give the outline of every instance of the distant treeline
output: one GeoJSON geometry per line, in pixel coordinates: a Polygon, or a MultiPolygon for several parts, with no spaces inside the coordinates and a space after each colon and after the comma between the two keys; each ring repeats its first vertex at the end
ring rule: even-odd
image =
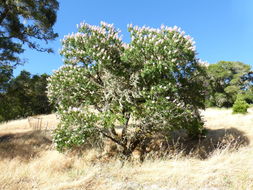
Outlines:
{"type": "Polygon", "coordinates": [[[49,104],[48,99],[46,94],[47,78],[50,76],[46,74],[38,75],[32,75],[26,71],[22,71],[17,77],[10,77],[9,80],[5,80],[4,87],[1,88],[0,95],[0,121],[6,121],[25,117],[34,115],[51,113],[53,106],[49,104]]]}

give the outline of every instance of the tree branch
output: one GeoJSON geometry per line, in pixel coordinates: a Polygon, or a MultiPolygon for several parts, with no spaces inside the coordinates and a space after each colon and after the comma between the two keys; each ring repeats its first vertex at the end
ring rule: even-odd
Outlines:
{"type": "Polygon", "coordinates": [[[128,113],[126,114],[124,114],[126,119],[126,121],[123,127],[122,132],[121,138],[124,144],[127,144],[127,139],[126,135],[127,133],[128,125],[130,118],[130,114],[128,113]]]}
{"type": "Polygon", "coordinates": [[[119,145],[122,145],[120,146],[125,147],[125,145],[116,139],[111,136],[107,134],[105,133],[107,132],[102,131],[104,130],[99,129],[99,133],[100,131],[104,136],[108,138],[119,145]]]}
{"type": "Polygon", "coordinates": [[[1,26],[4,19],[5,19],[8,14],[9,10],[10,9],[5,8],[3,12],[1,13],[0,18],[0,24],[1,26]]]}
{"type": "MultiPolygon", "coordinates": [[[[105,86],[104,85],[104,84],[101,78],[100,77],[99,75],[98,78],[96,78],[92,75],[89,73],[88,74],[87,72],[86,77],[89,78],[94,82],[101,87],[105,86]]],[[[79,57],[80,61],[85,64],[87,64],[84,59],[79,57]]]]}

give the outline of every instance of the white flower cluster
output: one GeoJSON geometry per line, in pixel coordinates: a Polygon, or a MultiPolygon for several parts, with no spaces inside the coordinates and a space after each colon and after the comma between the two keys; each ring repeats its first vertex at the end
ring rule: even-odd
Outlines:
{"type": "MultiPolygon", "coordinates": [[[[78,27],[79,32],[70,34],[69,35],[65,35],[63,40],[61,41],[63,42],[69,39],[70,38],[74,39],[76,41],[82,40],[86,40],[86,38],[90,38],[95,34],[100,36],[104,36],[105,38],[110,39],[112,38],[121,41],[123,37],[119,36],[120,30],[116,30],[113,25],[114,24],[108,24],[104,22],[102,22],[101,21],[100,26],[96,26],[92,25],[82,22],[78,27]]],[[[103,39],[104,43],[106,39],[103,39]]]]}
{"type": "Polygon", "coordinates": [[[75,113],[79,115],[79,116],[84,115],[88,112],[84,111],[84,109],[80,107],[70,107],[66,110],[63,110],[63,114],[69,115],[67,114],[75,113]]]}
{"type": "Polygon", "coordinates": [[[80,93],[83,91],[79,91],[82,89],[81,84],[83,84],[77,81],[84,81],[85,77],[82,74],[84,69],[78,66],[70,65],[63,65],[65,66],[61,66],[58,70],[54,71],[54,74],[50,77],[48,79],[47,94],[49,98],[51,100],[57,97],[61,99],[67,99],[65,98],[76,97],[80,93]],[[66,89],[70,89],[71,86],[72,91],[68,92],[72,94],[66,94],[66,89]]]}
{"type": "MultiPolygon", "coordinates": [[[[193,39],[189,35],[185,35],[185,33],[180,27],[174,26],[173,28],[162,25],[161,26],[160,28],[152,28],[144,26],[143,27],[133,26],[131,23],[129,26],[128,24],[128,29],[130,32],[132,41],[136,41],[137,43],[144,42],[148,43],[152,43],[156,46],[161,45],[159,44],[164,44],[164,42],[168,42],[168,41],[172,40],[176,43],[183,43],[187,44],[189,50],[194,51],[196,50],[195,43],[193,39]]],[[[166,46],[164,46],[164,49],[166,49],[166,46]]]]}
{"type": "MultiPolygon", "coordinates": [[[[159,28],[152,28],[144,26],[142,27],[134,26],[131,24],[127,26],[131,36],[131,42],[128,49],[131,53],[130,54],[139,54],[134,61],[154,66],[163,65],[163,68],[167,69],[169,66],[171,64],[179,66],[179,68],[185,65],[189,62],[188,55],[190,55],[194,59],[196,53],[196,49],[194,40],[188,35],[186,35],[184,31],[180,28],[176,26],[172,27],[168,27],[163,25],[159,28]]],[[[191,62],[194,62],[192,59],[191,62]]]]}
{"type": "Polygon", "coordinates": [[[66,57],[66,63],[72,64],[76,64],[80,62],[86,61],[86,59],[91,59],[98,62],[98,60],[105,62],[109,61],[114,62],[111,58],[113,56],[111,52],[116,52],[115,49],[119,52],[126,46],[122,41],[122,37],[119,35],[120,31],[115,29],[112,24],[108,24],[104,22],[101,22],[100,26],[96,26],[90,25],[86,23],[81,23],[78,27],[79,32],[66,35],[62,41],[63,46],[60,53],[66,57]]]}
{"type": "Polygon", "coordinates": [[[204,61],[200,59],[198,60],[198,64],[202,66],[207,67],[210,65],[207,61],[204,61]]]}
{"type": "Polygon", "coordinates": [[[99,26],[95,26],[85,23],[81,23],[78,27],[79,32],[70,34],[65,36],[62,42],[63,46],[61,53],[65,58],[65,63],[75,65],[79,63],[88,64],[92,61],[98,64],[109,63],[109,64],[118,62],[115,58],[121,57],[126,49],[127,51],[133,52],[139,49],[140,55],[138,61],[153,64],[170,60],[170,62],[180,64],[184,63],[184,61],[178,62],[178,56],[185,54],[183,52],[195,54],[196,49],[194,40],[177,26],[169,27],[163,25],[159,28],[152,28],[144,26],[142,27],[134,26],[131,24],[127,26],[130,33],[132,41],[130,44],[123,43],[122,39],[119,35],[120,31],[114,28],[113,24],[108,24],[102,21],[99,26]],[[141,58],[145,55],[145,61],[141,58]],[[146,60],[148,56],[150,60],[146,60]]]}

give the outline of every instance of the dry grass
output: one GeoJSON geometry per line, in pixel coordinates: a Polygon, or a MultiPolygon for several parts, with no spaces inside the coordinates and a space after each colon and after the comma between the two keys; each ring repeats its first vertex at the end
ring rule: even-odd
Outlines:
{"type": "Polygon", "coordinates": [[[42,119],[39,129],[30,124],[27,119],[7,123],[0,125],[0,189],[47,189],[62,190],[73,189],[102,190],[106,189],[115,190],[142,190],[163,190],[174,189],[178,190],[185,189],[210,189],[214,190],[232,189],[253,190],[253,109],[246,115],[232,115],[230,110],[222,109],[207,109],[203,113],[208,131],[206,139],[198,143],[198,150],[204,152],[208,152],[209,157],[205,159],[199,159],[188,154],[184,155],[178,153],[171,158],[146,159],[143,163],[126,162],[122,167],[122,163],[116,159],[106,160],[97,159],[99,153],[95,150],[87,150],[81,157],[71,153],[62,154],[57,152],[51,144],[51,138],[49,132],[43,129],[54,128],[58,122],[54,115],[44,116],[40,116],[42,119]],[[231,145],[238,143],[242,146],[223,146],[225,142],[231,145]]]}
{"type": "Polygon", "coordinates": [[[21,133],[33,130],[40,129],[44,129],[42,130],[49,129],[54,129],[57,125],[59,122],[55,114],[50,114],[52,115],[40,115],[23,119],[11,121],[6,123],[0,123],[0,134],[7,133],[14,133],[16,134],[21,132],[21,133]]]}

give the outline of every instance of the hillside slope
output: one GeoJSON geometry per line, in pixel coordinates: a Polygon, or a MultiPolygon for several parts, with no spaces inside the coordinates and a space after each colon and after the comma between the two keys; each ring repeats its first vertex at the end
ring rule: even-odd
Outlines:
{"type": "Polygon", "coordinates": [[[131,162],[125,163],[122,167],[122,163],[116,159],[108,160],[97,159],[97,151],[92,149],[88,150],[81,155],[70,153],[62,154],[57,152],[54,148],[51,141],[50,130],[56,126],[58,122],[55,115],[39,116],[36,118],[19,120],[6,123],[0,125],[0,189],[56,189],[60,190],[73,189],[102,190],[106,189],[115,190],[129,189],[163,190],[174,189],[178,190],[189,189],[211,189],[215,190],[228,189],[242,189],[248,190],[253,189],[253,110],[251,109],[247,115],[233,115],[229,109],[208,109],[202,112],[208,132],[206,139],[209,140],[208,149],[206,143],[200,144],[200,150],[205,151],[210,150],[210,142],[213,141],[213,148],[208,158],[204,159],[199,159],[191,155],[184,156],[177,154],[170,158],[147,159],[142,164],[131,162]],[[236,148],[229,146],[237,143],[241,145],[236,148]]]}

